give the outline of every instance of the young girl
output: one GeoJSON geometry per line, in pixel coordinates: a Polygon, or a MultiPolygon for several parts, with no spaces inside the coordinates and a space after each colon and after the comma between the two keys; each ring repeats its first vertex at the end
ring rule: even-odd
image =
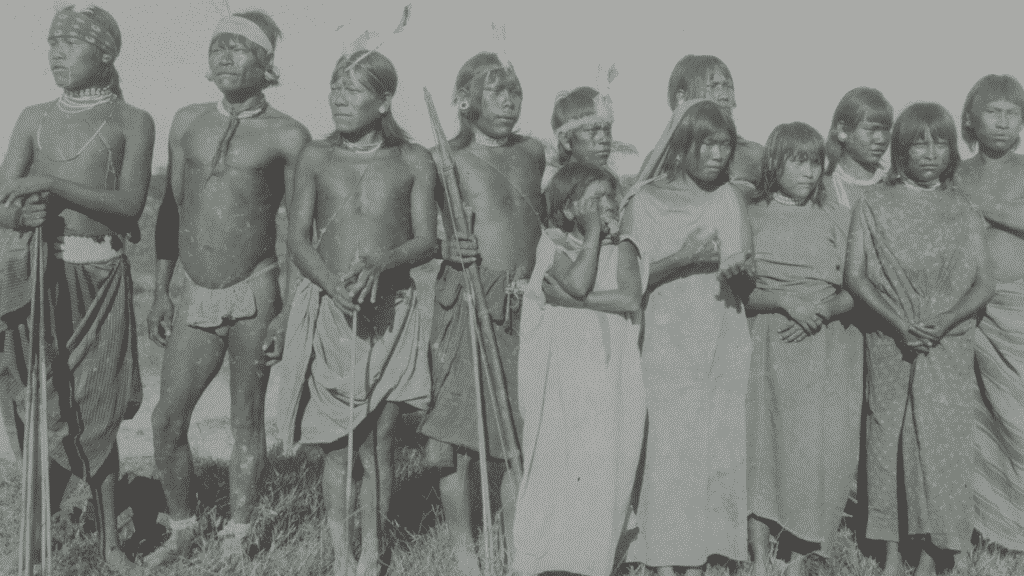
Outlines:
{"type": "MultiPolygon", "coordinates": [[[[826,147],[819,133],[807,124],[796,122],[778,126],[769,136],[762,164],[760,198],[749,208],[758,277],[746,310],[753,318],[751,333],[753,349],[747,407],[749,534],[756,574],[769,574],[769,527],[777,525],[799,538],[821,545],[822,555],[828,555],[832,536],[836,534],[858,461],[863,383],[863,338],[845,314],[853,307],[852,297],[841,287],[850,213],[826,196],[821,182],[826,147]]],[[[788,573],[799,574],[801,555],[795,554],[788,573]]]]}
{"type": "Polygon", "coordinates": [[[955,552],[969,550],[972,526],[970,484],[977,389],[973,363],[973,335],[978,311],[993,294],[994,286],[989,270],[983,220],[950,183],[959,163],[955,123],[946,109],[935,103],[916,103],[900,114],[893,128],[892,168],[884,186],[867,191],[853,212],[845,278],[848,288],[873,314],[865,319],[868,419],[866,428],[868,495],[867,537],[887,542],[886,575],[903,573],[897,546],[902,538],[912,537],[922,553],[916,574],[934,574],[937,559],[949,560],[955,552]],[[906,533],[900,530],[904,516],[906,533]]]}
{"type": "Polygon", "coordinates": [[[519,399],[523,422],[524,475],[520,485],[514,524],[514,569],[523,575],[560,570],[595,576],[611,575],[617,546],[622,535],[640,454],[646,409],[638,349],[640,296],[646,281],[646,267],[632,242],[618,242],[618,208],[615,177],[601,167],[576,161],[560,168],[545,192],[549,203],[548,226],[538,245],[536,262],[523,303],[519,363],[519,399]],[[582,303],[583,309],[546,305],[543,289],[545,278],[582,303]]]}
{"type": "Polygon", "coordinates": [[[828,156],[828,165],[824,182],[828,196],[842,206],[852,209],[853,205],[862,198],[865,190],[878,183],[885,174],[880,165],[881,159],[889,145],[891,127],[893,120],[893,108],[880,92],[874,88],[858,87],[846,93],[840,101],[834,113],[825,148],[828,156]]]}
{"type": "Polygon", "coordinates": [[[667,142],[667,150],[652,152],[652,158],[666,158],[655,179],[638,184],[636,194],[626,200],[621,234],[636,244],[642,261],[650,262],[650,292],[646,306],[642,364],[649,420],[644,477],[638,509],[639,534],[629,557],[657,568],[659,575],[672,575],[673,566],[701,567],[712,553],[740,560],[747,560],[746,522],[745,399],[749,376],[750,338],[743,305],[733,281],[750,268],[751,241],[745,208],[738,189],[728,182],[729,164],[737,140],[731,117],[710,100],[680,104],[688,108],[676,114],[680,121],[667,142]],[[718,252],[712,264],[698,259],[708,238],[717,238],[718,252]]]}
{"type": "Polygon", "coordinates": [[[549,161],[544,178],[545,188],[557,170],[570,162],[581,161],[603,167],[607,167],[612,148],[612,128],[613,116],[610,100],[591,87],[582,86],[560,96],[555,101],[551,119],[551,124],[556,140],[556,157],[549,161]]]}

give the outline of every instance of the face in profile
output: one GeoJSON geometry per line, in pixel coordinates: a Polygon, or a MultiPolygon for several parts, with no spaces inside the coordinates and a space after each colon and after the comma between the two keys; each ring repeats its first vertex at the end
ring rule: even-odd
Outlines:
{"type": "Polygon", "coordinates": [[[263,85],[265,69],[251,49],[241,42],[235,39],[222,38],[214,41],[211,45],[208,58],[212,80],[222,93],[230,93],[258,89],[263,85]]]}
{"type": "Polygon", "coordinates": [[[353,70],[338,72],[331,86],[329,100],[332,116],[337,130],[343,134],[360,133],[380,119],[388,103],[387,99],[379,96],[363,84],[353,70]]]}
{"type": "Polygon", "coordinates": [[[606,166],[611,152],[612,136],[612,124],[608,122],[600,122],[573,130],[567,137],[568,148],[575,159],[601,166],[606,166]]]}
{"type": "Polygon", "coordinates": [[[98,48],[83,40],[72,37],[61,36],[49,38],[49,52],[48,57],[51,71],[56,85],[67,90],[73,90],[91,86],[102,73],[112,59],[109,55],[102,54],[98,48]]]}

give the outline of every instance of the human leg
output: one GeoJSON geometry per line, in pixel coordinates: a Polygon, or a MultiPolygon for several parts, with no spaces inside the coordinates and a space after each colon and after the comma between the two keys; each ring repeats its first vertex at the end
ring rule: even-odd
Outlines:
{"type": "Polygon", "coordinates": [[[334,576],[350,576],[355,573],[356,561],[351,549],[352,509],[353,502],[346,501],[347,460],[346,438],[322,447],[325,455],[322,485],[323,495],[326,507],[327,521],[331,536],[334,554],[334,576]]]}
{"type": "Polygon", "coordinates": [[[770,529],[767,523],[752,515],[748,517],[748,540],[752,555],[751,559],[753,568],[752,573],[755,576],[767,576],[770,572],[769,568],[770,564],[769,552],[770,540],[770,529]]]}
{"type": "Polygon", "coordinates": [[[142,572],[142,568],[129,560],[120,547],[117,525],[114,490],[119,474],[119,454],[116,443],[107,459],[98,470],[97,474],[89,483],[98,517],[97,523],[101,553],[109,568],[116,573],[123,574],[137,574],[142,572]]]}
{"type": "Polygon", "coordinates": [[[476,466],[476,459],[461,450],[456,456],[455,470],[440,478],[439,483],[440,497],[446,521],[453,534],[456,548],[455,552],[458,569],[464,576],[477,576],[481,574],[478,558],[475,551],[473,533],[471,497],[471,475],[476,466]]]}
{"type": "Polygon", "coordinates": [[[393,455],[393,437],[399,414],[399,405],[385,401],[377,416],[375,425],[367,427],[368,436],[359,445],[359,457],[363,467],[363,474],[359,500],[362,515],[361,536],[362,545],[357,571],[357,576],[368,576],[376,574],[380,566],[379,562],[383,552],[380,545],[381,531],[381,521],[388,519],[394,478],[393,455]]]}

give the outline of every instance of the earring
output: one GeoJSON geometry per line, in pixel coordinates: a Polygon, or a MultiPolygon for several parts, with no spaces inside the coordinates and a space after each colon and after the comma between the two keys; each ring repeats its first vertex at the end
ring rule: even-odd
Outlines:
{"type": "Polygon", "coordinates": [[[468,101],[466,100],[460,100],[458,104],[458,109],[462,111],[464,111],[468,110],[470,106],[468,101]]]}
{"type": "Polygon", "coordinates": [[[388,109],[386,105],[382,105],[379,107],[379,111],[382,115],[387,113],[388,109]]]}
{"type": "Polygon", "coordinates": [[[843,132],[838,132],[837,135],[837,140],[841,142],[845,142],[847,139],[847,134],[843,132]]]}

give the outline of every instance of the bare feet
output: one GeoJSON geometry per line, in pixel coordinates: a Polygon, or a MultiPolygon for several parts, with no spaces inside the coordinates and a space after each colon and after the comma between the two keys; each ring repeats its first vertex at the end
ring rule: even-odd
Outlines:
{"type": "MultiPolygon", "coordinates": [[[[755,560],[755,561],[750,562],[751,569],[749,573],[752,576],[769,576],[770,572],[769,567],[767,562],[763,560],[759,561],[755,560]]],[[[788,572],[786,576],[789,576],[788,572]]]]}
{"type": "MultiPolygon", "coordinates": [[[[806,556],[804,555],[793,553],[790,561],[787,565],[784,571],[784,576],[802,576],[803,574],[804,563],[806,556]]],[[[765,571],[765,576],[767,576],[769,572],[765,571]]]]}
{"type": "Polygon", "coordinates": [[[903,566],[902,561],[888,561],[883,571],[882,572],[882,576],[905,576],[905,571],[903,566]]]}
{"type": "Polygon", "coordinates": [[[934,559],[930,554],[923,550],[922,549],[919,562],[913,576],[936,576],[936,565],[934,559]]]}
{"type": "Polygon", "coordinates": [[[106,551],[105,557],[105,561],[109,569],[116,574],[136,576],[144,574],[145,570],[140,566],[129,560],[121,549],[115,547],[106,551]]]}
{"type": "Polygon", "coordinates": [[[144,565],[152,567],[164,565],[177,559],[187,554],[191,549],[199,534],[198,525],[191,527],[172,530],[168,539],[158,548],[150,554],[145,557],[143,561],[144,565]]]}
{"type": "Polygon", "coordinates": [[[467,546],[458,546],[455,551],[457,568],[459,573],[463,576],[483,576],[479,564],[479,559],[472,549],[467,546]]]}

